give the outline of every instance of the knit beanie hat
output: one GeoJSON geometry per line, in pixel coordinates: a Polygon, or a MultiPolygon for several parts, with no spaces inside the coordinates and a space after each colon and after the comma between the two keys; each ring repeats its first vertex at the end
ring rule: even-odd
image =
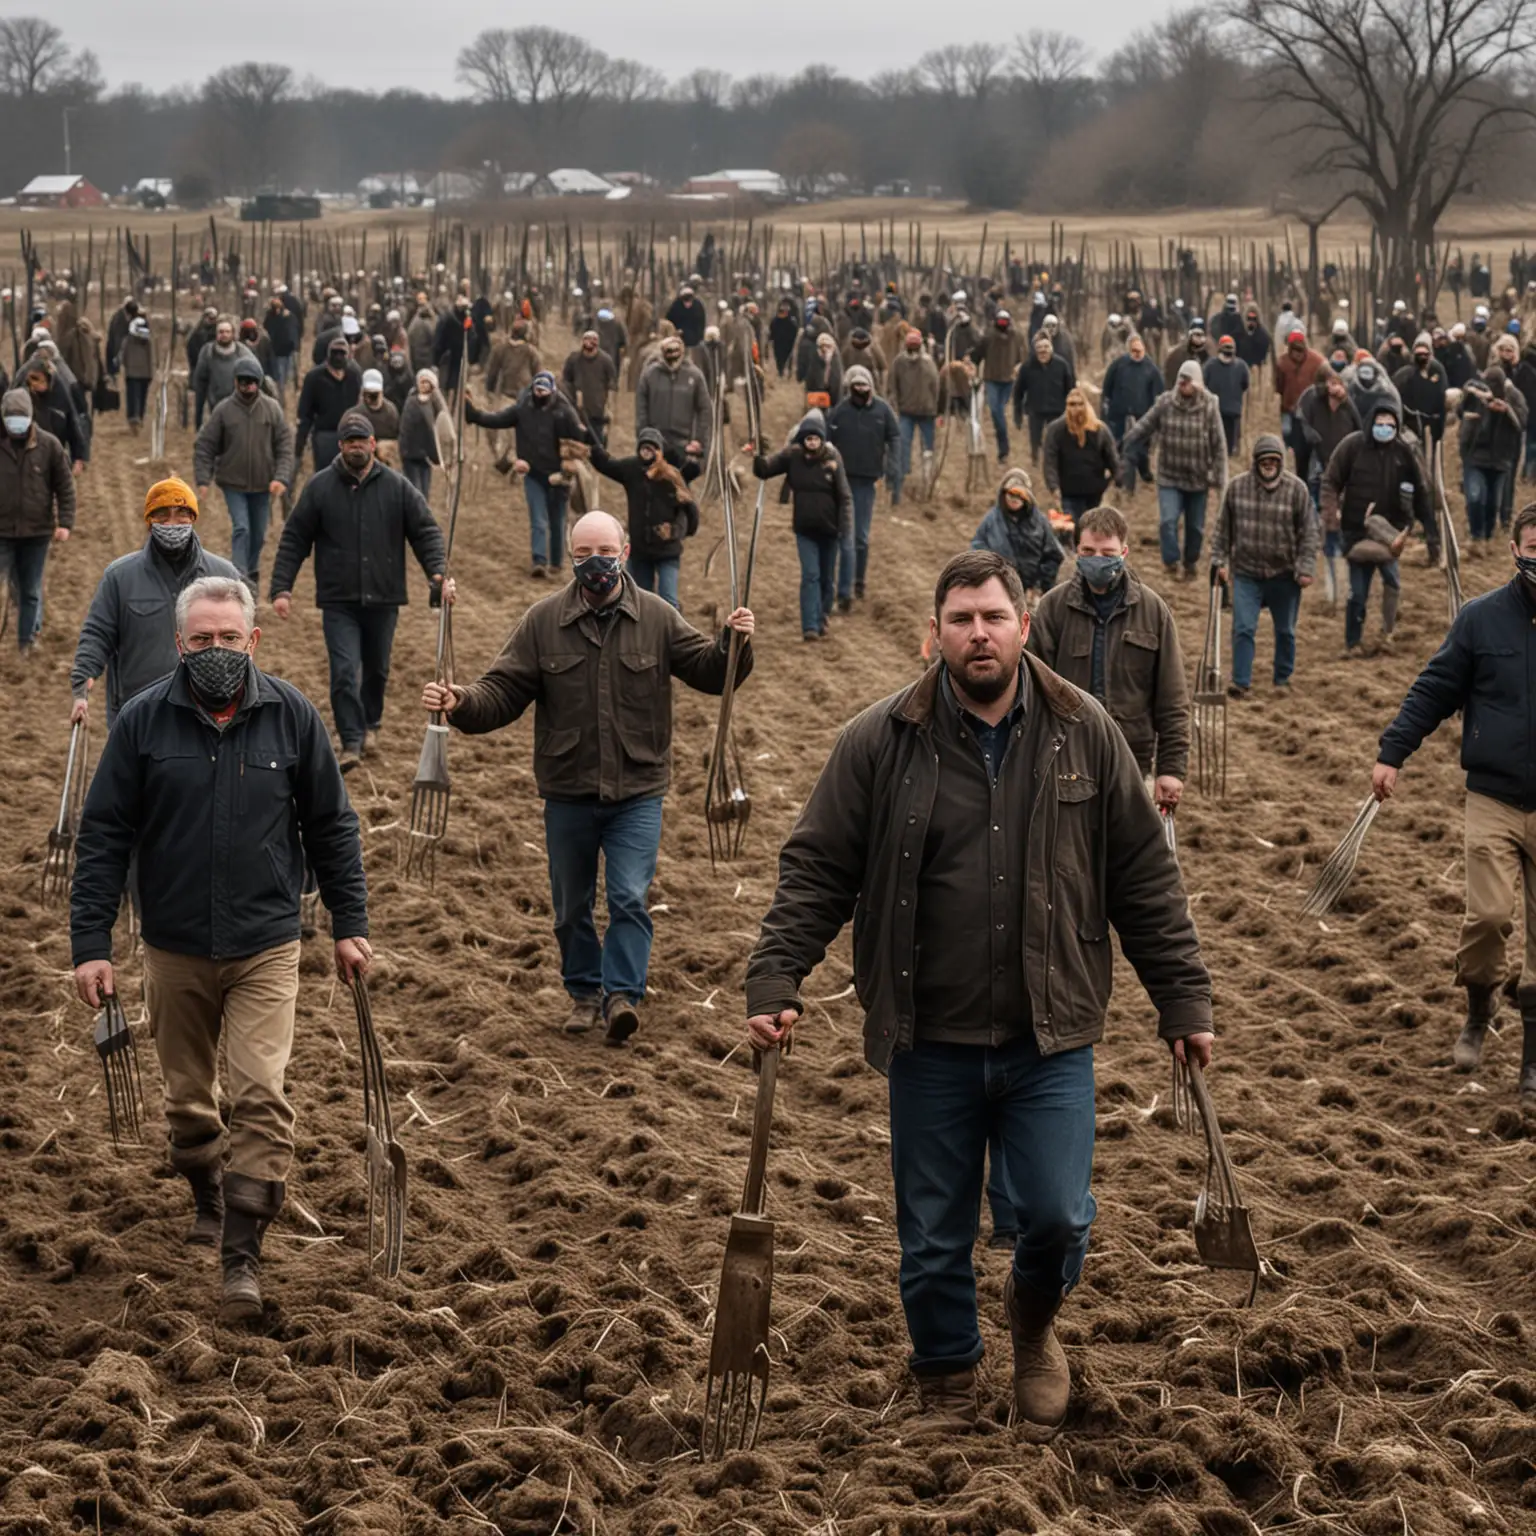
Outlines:
{"type": "Polygon", "coordinates": [[[195,520],[199,514],[198,500],[192,487],[180,478],[171,476],[152,485],[146,495],[144,510],[144,519],[147,524],[155,512],[170,508],[183,508],[191,512],[195,520]]]}
{"type": "Polygon", "coordinates": [[[845,374],[845,382],[850,391],[860,385],[873,392],[873,380],[870,371],[861,365],[852,365],[845,374]]]}
{"type": "Polygon", "coordinates": [[[30,391],[18,388],[6,391],[0,401],[0,418],[11,416],[25,416],[31,420],[34,414],[30,391]]]}
{"type": "Polygon", "coordinates": [[[1204,382],[1202,369],[1197,361],[1191,359],[1185,361],[1179,368],[1177,379],[1180,382],[1188,380],[1202,387],[1204,382]]]}

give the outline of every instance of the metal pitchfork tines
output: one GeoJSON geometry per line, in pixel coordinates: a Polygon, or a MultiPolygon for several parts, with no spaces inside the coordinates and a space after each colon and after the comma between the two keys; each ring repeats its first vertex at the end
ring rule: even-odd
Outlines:
{"type": "Polygon", "coordinates": [[[103,1065],[111,1135],[114,1147],[121,1152],[124,1141],[140,1143],[143,1094],[134,1038],[116,993],[106,996],[94,1028],[94,1041],[103,1065]]]}
{"type": "Polygon", "coordinates": [[[1209,1268],[1250,1272],[1252,1279],[1245,1307],[1254,1303],[1263,1265],[1253,1236],[1250,1212],[1241,1199],[1214,1108],[1200,1067],[1194,1060],[1184,1064],[1175,1058],[1173,1096],[1176,1121],[1181,1127],[1193,1131],[1190,1109],[1191,1100],[1199,1116],[1207,1143],[1208,1157],[1205,1179],[1196,1206],[1194,1233],[1199,1259],[1209,1268]]]}
{"type": "Polygon", "coordinates": [[[757,1055],[758,1079],[749,1163],[740,1210],[732,1216],[717,1296],[700,1445],[701,1456],[707,1461],[755,1445],[767,1396],[770,1367],[768,1344],[773,1265],[774,1223],[765,1216],[765,1178],[779,1051],[775,1049],[757,1055]]]}
{"type": "Polygon", "coordinates": [[[1166,806],[1161,806],[1159,812],[1162,822],[1165,841],[1170,851],[1177,857],[1178,850],[1174,811],[1166,806]]]}
{"type": "Polygon", "coordinates": [[[41,897],[46,906],[68,898],[72,876],[76,838],[89,779],[88,766],[89,735],[87,722],[81,719],[72,726],[66,769],[57,822],[48,832],[49,850],[43,867],[41,897]]]}
{"type": "Polygon", "coordinates": [[[1369,830],[1380,809],[1380,803],[1372,794],[1362,803],[1352,827],[1320,870],[1317,879],[1302,907],[1303,916],[1320,918],[1328,914],[1347,890],[1353,878],[1360,849],[1369,830]]]}
{"type": "Polygon", "coordinates": [[[1222,637],[1223,587],[1216,581],[1213,569],[1206,632],[1192,708],[1197,784],[1203,796],[1225,799],[1226,791],[1227,747],[1227,699],[1224,691],[1222,637]]]}
{"type": "Polygon", "coordinates": [[[372,1021],[371,1008],[365,980],[358,974],[351,983],[358,1027],[362,1065],[365,1138],[365,1162],[368,1190],[368,1251],[370,1271],[381,1258],[386,1277],[396,1278],[402,1263],[407,1191],[407,1168],[404,1150],[395,1138],[383,1058],[372,1021]],[[382,1247],[375,1238],[382,1227],[382,1247]]]}

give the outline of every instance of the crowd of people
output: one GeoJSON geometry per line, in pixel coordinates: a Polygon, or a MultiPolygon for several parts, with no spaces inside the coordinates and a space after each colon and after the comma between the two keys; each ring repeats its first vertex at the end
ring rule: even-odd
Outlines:
{"type": "MultiPolygon", "coordinates": [[[[782,851],[776,894],[747,971],[748,1034],[759,1050],[781,1047],[801,1012],[800,985],[850,919],[869,1062],[889,1075],[903,1298],[924,1411],[952,1432],[975,1424],[979,1337],[970,1251],[984,1181],[997,1243],[1014,1252],[1007,1292],[1018,1418],[1047,1432],[1062,1421],[1071,1383],[1052,1320],[1079,1276],[1092,1222],[1093,1052],[1109,997],[1112,927],[1157,1007],[1160,1032],[1180,1061],[1212,1058],[1211,989],[1165,824],[1181,804],[1192,746],[1189,667],[1168,600],[1134,565],[1131,509],[1140,485],[1155,485],[1161,578],[1223,588],[1232,609],[1231,698],[1250,694],[1261,613],[1272,615],[1274,687],[1291,687],[1302,596],[1317,585],[1344,604],[1345,656],[1360,657],[1376,575],[1383,585],[1378,654],[1391,650],[1406,543],[1420,529],[1431,565],[1451,553],[1441,444],[1456,425],[1472,558],[1507,526],[1515,569],[1509,582],[1468,603],[1381,739],[1372,790],[1385,799],[1423,737],[1461,710],[1467,785],[1467,912],[1455,967],[1469,1004],[1454,1063],[1473,1071],[1505,990],[1517,884],[1526,901],[1521,1096],[1536,1109],[1536,752],[1529,698],[1536,661],[1536,506],[1514,513],[1536,365],[1478,315],[1468,333],[1394,306],[1364,347],[1341,319],[1287,305],[1272,328],[1234,292],[1205,320],[1133,291],[1118,295],[1092,357],[1043,277],[1037,289],[904,295],[898,284],[787,287],[774,301],[749,281],[713,300],[698,279],[660,308],[636,290],[488,295],[396,283],[246,287],[228,312],[209,305],[184,343],[196,428],[189,479],[163,478],[144,499],[145,544],[106,567],[82,628],[70,679],[77,722],[105,673],[108,735],[81,824],[71,920],[77,990],[94,1007],[115,989],[113,926],[125,892],[140,913],[147,1003],[165,1088],[171,1162],[192,1189],[192,1240],[221,1248],[225,1316],[259,1317],[262,1233],[282,1208],[296,1129],[281,1084],[293,1037],[303,890],[318,885],[344,981],[368,970],[368,896],[349,781],[379,743],[397,623],[419,565],[430,604],[456,601],[431,484],[476,427],[527,507],[532,577],[563,579],[524,613],[502,652],[474,682],[428,681],[420,705],[463,733],[504,729],[530,709],[568,1032],[622,1047],[642,1025],[653,933],[647,907],[670,780],[673,678],[710,695],[751,681],[757,618],[743,605],[708,635],[683,617],[678,573],[707,486],[781,481],[800,565],[799,633],[818,642],[880,584],[876,506],[932,493],[940,433],[991,433],[1003,474],[970,542],[939,574],[922,676],[847,725],[782,851]],[[257,666],[259,599],[283,622],[310,558],[329,664],[334,739],[303,692],[257,666]],[[731,405],[769,390],[795,398],[786,440],[739,443],[731,405]],[[566,533],[569,501],[591,474],[622,488],[625,520],[588,506],[566,533]],[[213,487],[228,512],[227,559],[206,547],[213,487]],[[214,1074],[223,1035],[232,1101],[221,1120],[214,1074]],[[1027,422],[1030,467],[1012,462],[1010,433],[1027,422]],[[1271,391],[1282,430],[1250,432],[1271,391]],[[289,502],[274,553],[265,554],[273,504],[289,502]],[[607,930],[594,917],[600,869],[606,886],[607,930]],[[563,362],[557,301],[573,321],[563,362]]],[[[66,292],[1,411],[0,532],[24,655],[36,643],[47,549],[74,526],[76,477],[103,422],[62,376],[66,292]]],[[[109,325],[102,376],[127,378],[127,428],[139,430],[157,363],[151,317],[129,296],[109,325]]]]}

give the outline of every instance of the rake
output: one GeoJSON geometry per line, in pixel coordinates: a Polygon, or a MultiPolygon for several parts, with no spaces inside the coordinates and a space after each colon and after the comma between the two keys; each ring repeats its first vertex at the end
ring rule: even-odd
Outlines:
{"type": "Polygon", "coordinates": [[[368,1190],[368,1248],[370,1272],[381,1258],[384,1276],[397,1278],[402,1263],[407,1190],[407,1168],[404,1150],[395,1138],[383,1058],[373,1023],[369,996],[364,978],[358,973],[351,983],[358,1028],[362,1066],[365,1139],[365,1162],[368,1190]]]}
{"type": "Polygon", "coordinates": [[[1203,796],[1225,799],[1226,793],[1227,753],[1227,708],[1222,665],[1222,621],[1223,589],[1216,580],[1213,570],[1204,645],[1192,705],[1197,784],[1203,796]]]}
{"type": "Polygon", "coordinates": [[[755,1445],[767,1396],[770,1369],[769,1326],[773,1272],[774,1222],[765,1216],[765,1180],[779,1049],[757,1054],[758,1079],[749,1163],[740,1210],[732,1216],[718,1291],[700,1443],[701,1456],[708,1461],[755,1445]]]}
{"type": "Polygon", "coordinates": [[[115,1150],[121,1151],[125,1140],[136,1144],[142,1141],[141,1128],[143,1093],[134,1038],[116,993],[106,996],[94,1028],[95,1046],[103,1065],[111,1137],[115,1150]]]}
{"type": "Polygon", "coordinates": [[[74,863],[75,843],[89,780],[88,764],[89,728],[85,719],[72,725],[65,775],[57,822],[48,832],[49,847],[42,871],[41,899],[46,906],[68,898],[74,863]]]}
{"type": "MultiPolygon", "coordinates": [[[[413,786],[406,846],[405,869],[406,878],[424,878],[430,887],[435,885],[436,853],[447,831],[451,800],[447,755],[448,727],[441,711],[432,711],[429,717],[413,786]]],[[[454,482],[450,504],[439,610],[439,629],[436,651],[436,681],[441,684],[451,684],[453,668],[450,605],[447,592],[453,544],[463,487],[465,456],[465,388],[457,390],[457,438],[454,482]]],[[[465,317],[460,378],[467,380],[470,319],[465,317]]]]}
{"type": "Polygon", "coordinates": [[[1380,803],[1373,795],[1366,798],[1359,809],[1352,827],[1320,870],[1316,881],[1301,909],[1304,916],[1320,919],[1332,910],[1352,882],[1361,846],[1380,809],[1380,803]]]}
{"type": "Polygon", "coordinates": [[[1198,1257],[1207,1268],[1241,1271],[1252,1275],[1250,1290],[1244,1306],[1253,1306],[1263,1266],[1253,1235],[1250,1212],[1242,1200],[1201,1067],[1195,1061],[1181,1062],[1175,1057],[1173,1095],[1176,1124],[1194,1133],[1191,1103],[1199,1116],[1207,1145],[1208,1159],[1204,1182],[1196,1206],[1194,1233],[1198,1257]]]}

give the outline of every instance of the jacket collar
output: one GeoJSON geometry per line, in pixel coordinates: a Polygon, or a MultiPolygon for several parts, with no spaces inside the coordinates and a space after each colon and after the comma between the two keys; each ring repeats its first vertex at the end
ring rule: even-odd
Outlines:
{"type": "MultiPolygon", "coordinates": [[[[1080,691],[1026,650],[1022,659],[1029,670],[1030,682],[1050,712],[1063,722],[1075,722],[1080,719],[1084,697],[1080,691]]],[[[893,699],[890,706],[891,716],[922,729],[931,725],[938,698],[939,683],[943,665],[941,661],[933,664],[917,682],[893,699]]]]}
{"type": "MultiPolygon", "coordinates": [[[[579,582],[573,578],[568,584],[560,599],[557,622],[563,628],[576,623],[583,617],[592,614],[594,610],[585,600],[579,582]]],[[[632,577],[626,571],[621,578],[620,596],[614,605],[623,616],[637,621],[639,617],[638,588],[632,577]]]]}

